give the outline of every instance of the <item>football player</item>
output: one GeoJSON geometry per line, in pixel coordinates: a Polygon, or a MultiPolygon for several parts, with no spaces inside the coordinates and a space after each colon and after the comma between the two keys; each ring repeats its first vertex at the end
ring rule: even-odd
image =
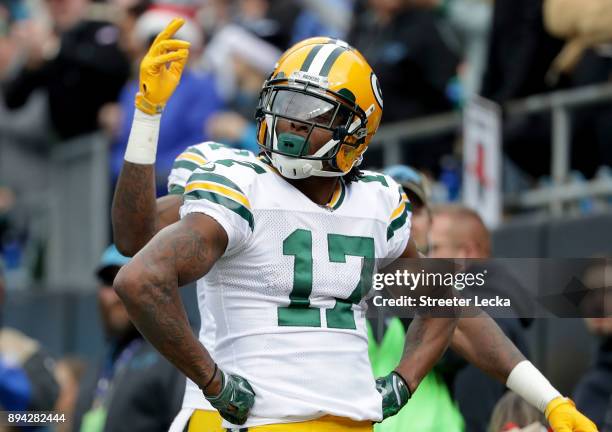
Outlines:
{"type": "MultiPolygon", "coordinates": [[[[117,242],[117,247],[125,256],[133,256],[161,229],[179,220],[179,209],[183,202],[184,188],[193,171],[200,166],[217,159],[231,159],[248,161],[256,157],[253,153],[247,150],[232,148],[220,143],[204,142],[186,148],[175,160],[168,178],[168,195],[156,200],[155,181],[155,163],[134,163],[125,161],[117,183],[112,206],[112,217],[113,235],[117,242]]],[[[219,432],[224,430],[221,426],[221,418],[218,413],[206,400],[194,382],[188,378],[182,408],[170,431],[182,431],[187,421],[193,429],[219,432]]],[[[197,282],[197,297],[201,324],[199,338],[210,352],[214,347],[215,328],[214,319],[208,309],[203,280],[197,282]]],[[[313,38],[301,43],[306,44],[314,42],[329,43],[329,38],[313,38]]],[[[175,47],[187,48],[189,44],[179,43],[175,47]]],[[[302,44],[297,44],[292,49],[298,49],[302,44]]],[[[154,152],[151,161],[156,161],[154,152]]]]}
{"type": "MultiPolygon", "coordinates": [[[[231,427],[243,425],[254,431],[370,431],[373,423],[398,412],[452,339],[453,347],[478,366],[505,382],[510,388],[544,412],[555,431],[595,431],[596,427],[573,407],[507,340],[488,316],[471,319],[456,319],[417,316],[408,330],[405,353],[396,370],[374,382],[368,360],[362,296],[369,289],[377,258],[418,257],[416,250],[409,238],[410,224],[409,204],[392,178],[376,173],[358,173],[357,167],[381,120],[382,98],[376,77],[363,57],[343,41],[306,43],[284,55],[262,90],[258,115],[258,139],[267,156],[264,160],[220,159],[197,168],[186,183],[180,221],[161,230],[116,278],[115,287],[139,330],[171,361],[194,382],[231,427]],[[214,358],[191,333],[177,288],[203,276],[206,286],[206,298],[216,322],[214,358]]],[[[182,23],[178,19],[159,35],[141,65],[140,91],[136,99],[137,110],[125,159],[132,164],[153,164],[160,113],[177,83],[188,54],[187,48],[170,39],[182,23]]]]}

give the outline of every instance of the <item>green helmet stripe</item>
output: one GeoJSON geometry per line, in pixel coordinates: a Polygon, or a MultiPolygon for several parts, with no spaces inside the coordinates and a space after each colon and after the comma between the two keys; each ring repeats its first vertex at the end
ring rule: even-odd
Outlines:
{"type": "Polygon", "coordinates": [[[322,47],[323,45],[318,44],[320,45],[315,45],[310,51],[307,56],[303,64],[302,63],[301,71],[306,72],[310,67],[314,59],[319,51],[322,47]]]}
{"type": "Polygon", "coordinates": [[[339,56],[345,51],[345,49],[341,47],[336,47],[327,58],[324,63],[320,72],[319,75],[324,77],[328,76],[333,65],[336,61],[339,56]]]}

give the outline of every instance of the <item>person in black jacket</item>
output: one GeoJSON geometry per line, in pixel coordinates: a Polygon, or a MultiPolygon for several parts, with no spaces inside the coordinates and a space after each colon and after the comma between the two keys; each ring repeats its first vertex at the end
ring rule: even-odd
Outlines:
{"type": "Polygon", "coordinates": [[[121,255],[113,244],[104,254],[97,273],[100,284],[98,294],[98,301],[102,323],[108,341],[106,353],[100,360],[99,365],[86,373],[82,381],[76,406],[73,424],[73,431],[144,432],[166,432],[180,408],[185,388],[185,377],[154,349],[140,334],[129,319],[126,309],[112,288],[112,283],[121,266],[130,260],[121,255]]]}
{"type": "Polygon", "coordinates": [[[437,27],[435,15],[432,10],[407,6],[402,2],[391,0],[369,0],[369,7],[355,17],[351,30],[347,41],[361,52],[376,72],[384,96],[385,108],[383,122],[392,122],[452,110],[452,105],[447,96],[447,85],[456,74],[459,60],[443,40],[437,27]]]}
{"type": "Polygon", "coordinates": [[[35,90],[42,89],[47,93],[49,113],[52,125],[58,137],[63,140],[98,130],[98,113],[101,107],[108,102],[115,101],[129,74],[129,63],[127,58],[118,46],[119,30],[98,13],[103,6],[92,8],[88,0],[48,0],[47,4],[55,27],[55,35],[49,35],[44,39],[33,31],[30,39],[26,33],[23,37],[25,59],[21,68],[17,68],[3,84],[2,91],[6,107],[10,109],[17,109],[24,105],[35,90]],[[47,47],[56,36],[58,40],[55,49],[42,50],[27,46],[45,43],[47,47]]]}
{"type": "MultiPolygon", "coordinates": [[[[559,87],[558,83],[547,82],[546,76],[552,61],[561,49],[564,42],[549,35],[544,27],[543,16],[543,0],[495,0],[489,42],[488,56],[482,84],[481,95],[500,104],[537,94],[552,91],[559,87]]],[[[504,121],[503,135],[504,151],[522,170],[535,177],[549,174],[550,158],[550,117],[547,113],[527,116],[513,117],[504,121]]]]}

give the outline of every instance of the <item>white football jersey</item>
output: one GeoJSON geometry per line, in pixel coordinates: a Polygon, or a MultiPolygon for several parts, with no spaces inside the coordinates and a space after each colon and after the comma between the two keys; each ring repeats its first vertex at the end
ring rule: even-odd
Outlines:
{"type": "MultiPolygon", "coordinates": [[[[372,275],[376,270],[376,258],[397,258],[406,248],[410,230],[409,204],[399,186],[389,176],[367,171],[361,179],[347,185],[341,180],[330,202],[324,206],[317,205],[284,179],[264,160],[225,159],[212,162],[197,169],[186,184],[181,217],[194,213],[204,213],[214,218],[227,231],[228,243],[226,251],[204,278],[207,307],[212,313],[216,324],[214,358],[222,370],[240,375],[247,379],[256,393],[255,404],[244,427],[311,420],[328,414],[358,420],[382,420],[381,397],[377,391],[369,360],[364,298],[372,284],[372,275]]],[[[236,427],[225,421],[224,427],[236,427]]]]}
{"type": "MultiPolygon", "coordinates": [[[[200,166],[217,159],[255,160],[255,155],[250,151],[233,148],[219,143],[209,141],[188,147],[176,158],[168,178],[168,193],[182,195],[186,184],[193,171],[200,166]]],[[[201,325],[198,338],[214,357],[215,329],[214,319],[205,302],[205,291],[203,281],[199,280],[196,285],[198,305],[201,325]]],[[[187,379],[185,394],[183,401],[183,408],[192,408],[214,410],[204,397],[201,391],[193,381],[187,379]]]]}

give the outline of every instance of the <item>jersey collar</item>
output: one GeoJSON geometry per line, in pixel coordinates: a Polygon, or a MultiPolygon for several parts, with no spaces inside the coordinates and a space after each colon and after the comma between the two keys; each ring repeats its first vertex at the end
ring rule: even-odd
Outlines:
{"type": "Polygon", "coordinates": [[[342,204],[346,196],[346,186],[343,180],[339,179],[338,183],[329,203],[324,206],[331,211],[337,210],[342,204]]]}
{"type": "MultiPolygon", "coordinates": [[[[330,211],[334,211],[338,209],[342,204],[346,196],[347,188],[344,181],[341,177],[337,183],[336,188],[330,200],[327,204],[320,206],[330,211]]],[[[282,177],[282,176],[278,171],[272,164],[269,158],[264,154],[262,154],[257,157],[261,161],[272,171],[278,175],[282,177]]]]}

